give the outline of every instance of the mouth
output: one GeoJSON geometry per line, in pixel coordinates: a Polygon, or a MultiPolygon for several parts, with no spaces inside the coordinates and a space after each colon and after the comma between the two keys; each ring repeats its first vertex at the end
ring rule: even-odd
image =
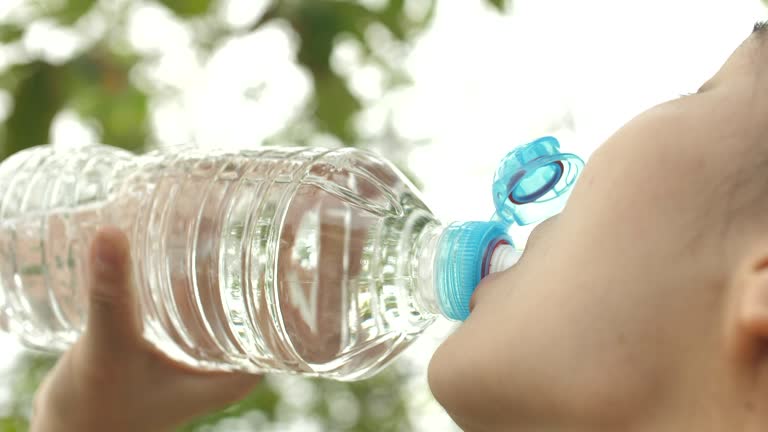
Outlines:
{"type": "Polygon", "coordinates": [[[471,296],[469,306],[470,314],[473,312],[481,295],[480,292],[485,290],[484,285],[488,284],[491,279],[495,278],[495,274],[490,274],[482,279],[471,296]]]}
{"type": "Polygon", "coordinates": [[[522,251],[516,249],[507,242],[502,240],[493,246],[485,255],[482,266],[483,270],[483,276],[474,291],[470,299],[469,308],[471,314],[477,304],[478,293],[482,286],[502,272],[509,269],[518,263],[522,255],[522,251]]]}
{"type": "Polygon", "coordinates": [[[470,313],[471,314],[474,310],[476,303],[476,301],[478,289],[475,289],[470,299],[469,307],[470,313]]]}

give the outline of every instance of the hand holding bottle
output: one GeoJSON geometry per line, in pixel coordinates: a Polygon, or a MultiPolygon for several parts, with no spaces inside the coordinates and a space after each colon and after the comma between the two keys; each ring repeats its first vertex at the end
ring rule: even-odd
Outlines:
{"type": "Polygon", "coordinates": [[[91,246],[89,258],[90,279],[88,283],[89,316],[86,330],[79,340],[61,357],[36,393],[31,432],[88,432],[93,431],[132,432],[137,431],[154,432],[167,431],[195,417],[222,407],[245,396],[260,380],[259,376],[241,373],[205,372],[191,369],[167,358],[143,338],[130,276],[130,257],[128,241],[123,233],[113,228],[103,228],[97,234],[91,246]]]}

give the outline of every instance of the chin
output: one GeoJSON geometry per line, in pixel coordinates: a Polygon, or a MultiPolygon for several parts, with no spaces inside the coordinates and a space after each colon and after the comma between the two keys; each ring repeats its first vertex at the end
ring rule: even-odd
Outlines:
{"type": "Polygon", "coordinates": [[[490,428],[482,423],[486,423],[488,419],[500,420],[499,412],[491,412],[498,410],[498,400],[494,395],[494,391],[484,384],[498,379],[491,376],[492,370],[477,363],[473,360],[474,353],[468,351],[458,344],[452,345],[449,340],[437,349],[430,362],[428,370],[428,382],[433,395],[456,423],[466,432],[505,431],[509,429],[490,428]]]}

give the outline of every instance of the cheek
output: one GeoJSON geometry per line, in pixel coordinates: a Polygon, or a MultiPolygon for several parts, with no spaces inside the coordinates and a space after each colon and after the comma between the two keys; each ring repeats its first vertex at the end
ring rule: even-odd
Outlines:
{"type": "Polygon", "coordinates": [[[516,294],[518,287],[514,287],[512,271],[503,275],[498,274],[485,280],[479,289],[475,308],[467,321],[441,345],[433,357],[429,367],[429,384],[435,397],[459,424],[472,430],[508,428],[528,418],[553,414],[553,404],[541,404],[543,388],[551,387],[557,380],[556,368],[546,368],[532,374],[531,364],[536,364],[549,342],[539,338],[526,336],[527,317],[519,312],[518,302],[522,301],[516,294]]]}
{"type": "Polygon", "coordinates": [[[465,428],[480,429],[489,426],[477,424],[490,419],[496,420],[503,418],[508,407],[507,389],[505,365],[506,349],[508,345],[505,340],[508,329],[495,320],[503,317],[506,306],[499,303],[505,293],[509,293],[508,284],[500,273],[486,277],[476,291],[475,299],[475,307],[468,320],[459,327],[438,349],[431,360],[428,373],[429,385],[436,399],[442,404],[455,420],[465,428]],[[490,311],[495,305],[498,309],[490,311]]]}
{"type": "Polygon", "coordinates": [[[454,417],[482,422],[489,417],[527,424],[560,417],[585,422],[608,422],[631,414],[664,388],[656,329],[649,322],[649,310],[641,307],[640,303],[649,301],[644,295],[633,296],[633,290],[593,265],[588,278],[576,260],[569,258],[567,263],[560,264],[566,256],[542,244],[531,250],[521,267],[484,286],[474,311],[467,322],[440,347],[429,366],[430,385],[436,397],[454,417]]]}
{"type": "Polygon", "coordinates": [[[445,341],[435,353],[429,365],[428,378],[430,388],[435,398],[459,425],[468,430],[482,430],[493,425],[498,426],[508,413],[509,407],[506,389],[502,356],[498,349],[498,343],[488,336],[492,333],[479,328],[475,329],[465,324],[445,341]]]}

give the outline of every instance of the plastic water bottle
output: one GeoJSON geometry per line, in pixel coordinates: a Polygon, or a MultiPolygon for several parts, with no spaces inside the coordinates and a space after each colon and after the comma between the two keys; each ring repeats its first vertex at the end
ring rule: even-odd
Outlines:
{"type": "Polygon", "coordinates": [[[86,285],[86,252],[98,226],[113,224],[127,232],[132,247],[134,286],[138,294],[145,338],[175,360],[199,369],[248,371],[256,373],[280,371],[343,380],[361,379],[380,370],[440,315],[459,321],[467,317],[470,295],[483,275],[514,265],[520,254],[507,233],[509,225],[534,223],[560,209],[583,164],[575,155],[561,154],[555,138],[545,138],[512,151],[501,164],[493,185],[497,211],[493,221],[440,224],[412,185],[393,165],[373,154],[355,149],[283,148],[231,151],[205,151],[189,147],[158,150],[139,156],[113,147],[96,145],[66,151],[43,145],[16,153],[0,165],[0,327],[14,334],[28,347],[59,352],[71,345],[83,331],[87,318],[86,285]]]}

